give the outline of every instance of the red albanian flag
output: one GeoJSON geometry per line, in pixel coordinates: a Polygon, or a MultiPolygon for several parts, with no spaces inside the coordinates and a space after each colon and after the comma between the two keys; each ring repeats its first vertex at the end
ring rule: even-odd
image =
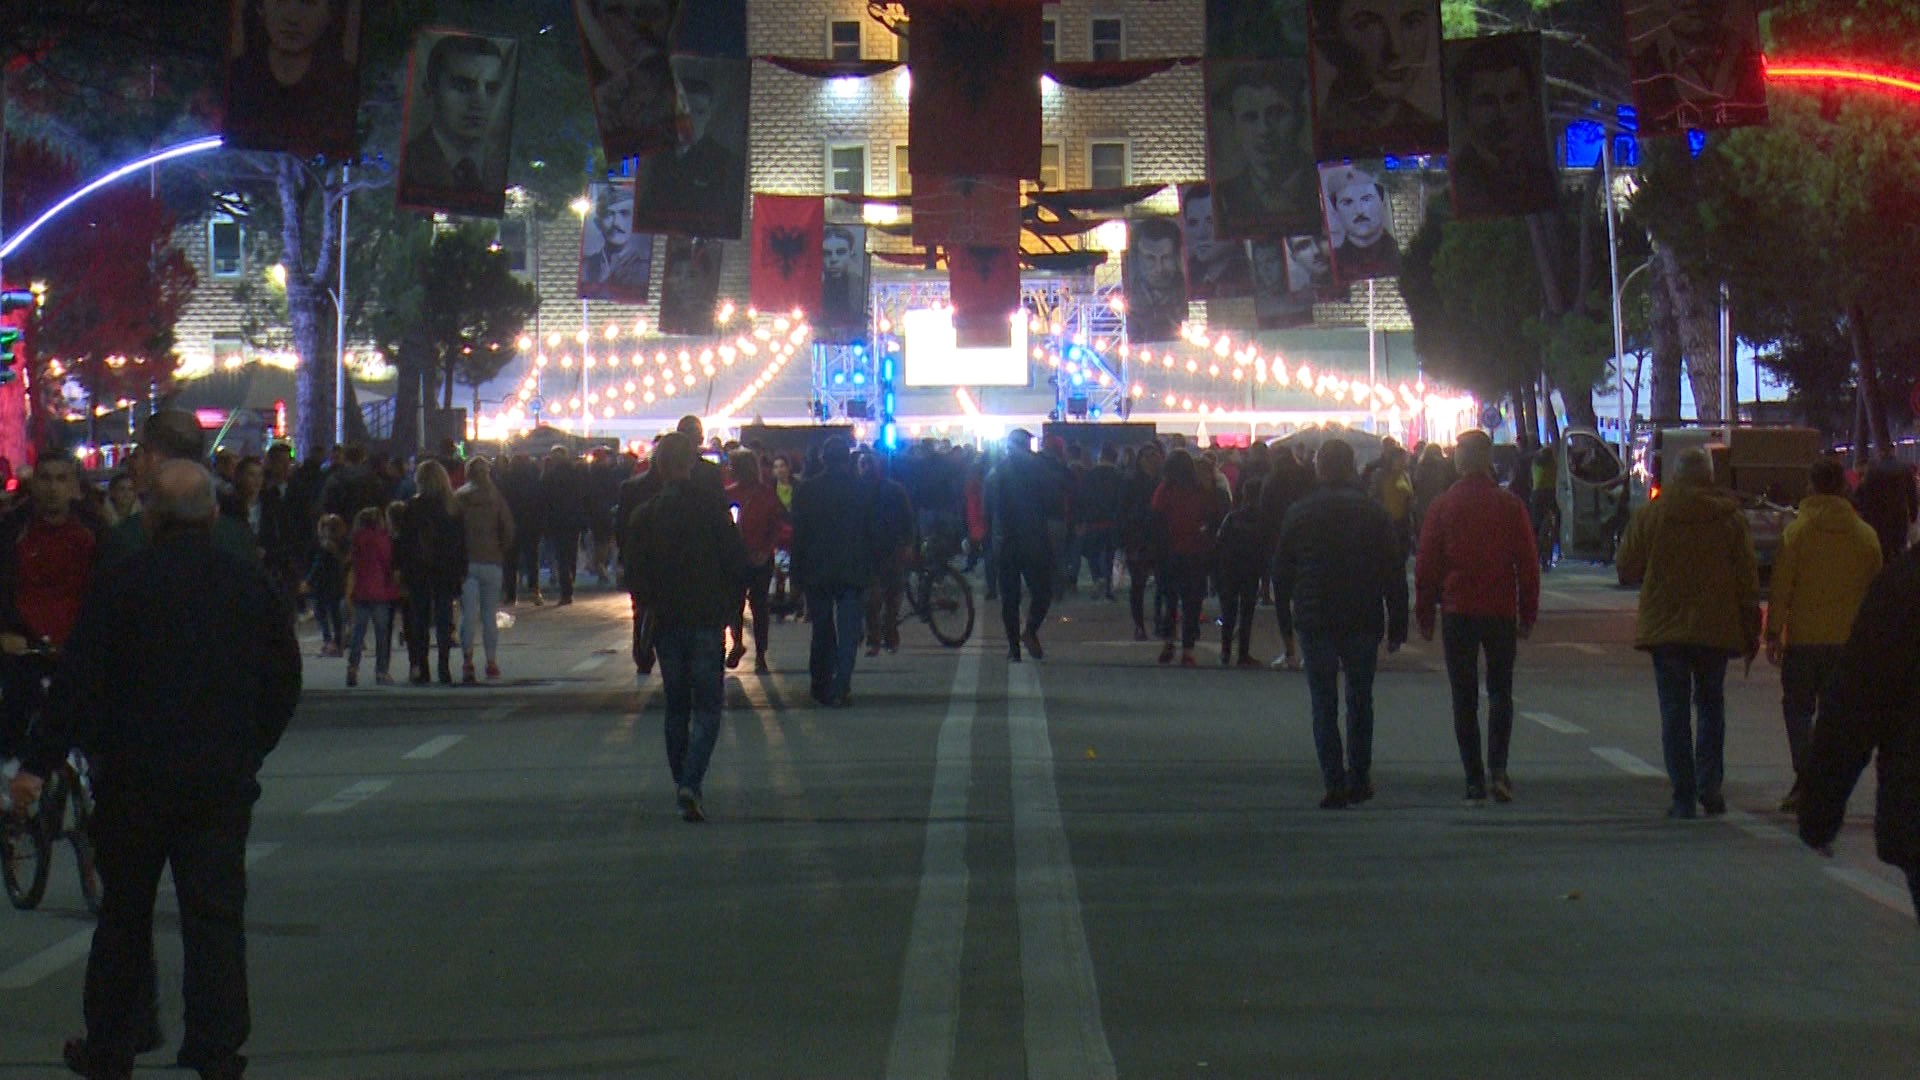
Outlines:
{"type": "Polygon", "coordinates": [[[909,136],[915,173],[1039,179],[1042,114],[1040,79],[1043,69],[1041,8],[1035,0],[912,0],[908,7],[912,30],[909,136]]]}
{"type": "Polygon", "coordinates": [[[753,198],[752,256],[750,266],[750,294],[752,306],[763,312],[786,312],[818,307],[823,271],[824,199],[817,197],[755,194],[753,198]]]}
{"type": "Polygon", "coordinates": [[[958,346],[963,348],[986,347],[1005,348],[1011,344],[1011,316],[1021,305],[1018,253],[1011,248],[994,246],[960,246],[948,250],[950,288],[958,346]]]}

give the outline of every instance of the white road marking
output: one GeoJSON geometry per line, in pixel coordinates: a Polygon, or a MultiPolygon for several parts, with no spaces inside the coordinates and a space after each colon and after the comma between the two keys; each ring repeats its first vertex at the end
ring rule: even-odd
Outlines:
{"type": "Polygon", "coordinates": [[[465,734],[450,734],[436,737],[403,754],[403,760],[427,760],[435,757],[466,739],[465,734]]]}
{"type": "Polygon", "coordinates": [[[1732,808],[1725,816],[1728,823],[1755,838],[1772,842],[1789,843],[1798,843],[1798,838],[1794,833],[1773,824],[1761,817],[1732,808]]]}
{"type": "Polygon", "coordinates": [[[584,673],[592,671],[604,665],[610,657],[606,655],[596,655],[587,658],[574,665],[570,670],[574,673],[584,673]]]}
{"type": "Polygon", "coordinates": [[[1593,747],[1591,752],[1629,774],[1640,777],[1660,779],[1667,778],[1664,770],[1656,767],[1623,749],[1608,747],[1593,747]]]}
{"type": "Polygon", "coordinates": [[[1575,723],[1546,712],[1534,711],[1522,711],[1520,715],[1556,733],[1567,735],[1587,734],[1587,729],[1575,723]]]}
{"type": "Polygon", "coordinates": [[[1012,811],[1015,847],[1015,882],[1019,924],[1028,1079],[1033,1080],[1106,1080],[1117,1076],[1115,1062],[1103,1028],[1099,995],[1080,907],[1075,876],[1058,800],[1044,699],[1034,664],[1009,666],[1009,731],[1012,756],[1012,811]]]}
{"type": "Polygon", "coordinates": [[[982,651],[978,639],[962,651],[953,680],[948,711],[939,732],[922,872],[903,965],[899,1003],[885,1074],[890,1078],[944,1078],[951,1073],[958,1023],[958,1002],[970,878],[966,860],[968,793],[970,780],[972,735],[982,651]]]}
{"type": "Polygon", "coordinates": [[[1825,873],[1834,879],[1901,914],[1910,918],[1915,914],[1910,891],[1899,887],[1868,871],[1854,867],[1826,867],[1825,873]]]}
{"type": "MultiPolygon", "coordinates": [[[[26,990],[87,957],[90,952],[93,930],[79,931],[18,963],[0,972],[0,990],[26,990]]],[[[245,845],[245,861],[248,868],[282,848],[281,842],[256,842],[245,845]]]]}
{"type": "Polygon", "coordinates": [[[326,815],[342,813],[349,810],[391,786],[393,781],[389,779],[371,779],[357,782],[305,811],[305,815],[326,815]]]}
{"type": "Polygon", "coordinates": [[[1545,648],[1563,648],[1573,650],[1589,656],[1606,656],[1606,650],[1602,647],[1594,644],[1583,642],[1552,642],[1543,644],[1545,648]]]}
{"type": "Polygon", "coordinates": [[[1544,588],[1540,590],[1541,596],[1565,603],[1572,603],[1577,600],[1573,594],[1557,589],[1544,588]]]}

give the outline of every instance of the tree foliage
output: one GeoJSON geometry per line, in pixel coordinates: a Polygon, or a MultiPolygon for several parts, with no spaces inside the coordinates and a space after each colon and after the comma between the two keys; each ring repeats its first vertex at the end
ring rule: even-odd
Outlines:
{"type": "Polygon", "coordinates": [[[491,227],[479,222],[434,232],[424,251],[419,250],[417,235],[410,238],[409,262],[418,270],[417,285],[409,297],[417,306],[416,310],[395,309],[391,320],[403,335],[409,327],[419,326],[444,387],[442,407],[451,407],[455,380],[474,389],[495,377],[517,354],[516,342],[540,303],[537,290],[511,273],[505,253],[497,249],[491,227]]]}

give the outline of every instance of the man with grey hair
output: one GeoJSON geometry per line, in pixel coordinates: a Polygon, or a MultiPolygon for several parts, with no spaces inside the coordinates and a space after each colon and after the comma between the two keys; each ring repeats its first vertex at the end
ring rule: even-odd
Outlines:
{"type": "Polygon", "coordinates": [[[1758,651],[1761,627],[1756,559],[1749,530],[1732,494],[1715,489],[1712,459],[1704,448],[1682,452],[1662,496],[1635,513],[1615,557],[1620,583],[1641,586],[1635,646],[1651,653],[1661,714],[1665,762],[1674,793],[1668,816],[1679,820],[1696,817],[1696,805],[1710,815],[1724,814],[1725,679],[1730,656],[1744,656],[1749,666],[1758,651]]]}
{"type": "Polygon", "coordinates": [[[1417,624],[1423,640],[1432,641],[1438,612],[1453,708],[1455,732],[1466,780],[1466,799],[1483,806],[1490,790],[1496,802],[1511,802],[1514,791],[1506,768],[1514,718],[1512,687],[1518,640],[1528,636],[1538,615],[1540,577],[1526,504],[1493,481],[1492,441],[1484,431],[1471,430],[1459,436],[1454,457],[1461,478],[1431,503],[1422,522],[1415,568],[1417,624]],[[1479,656],[1486,655],[1487,738],[1483,762],[1478,714],[1479,656]]]}
{"type": "Polygon", "coordinates": [[[244,936],[245,850],[262,761],[280,740],[301,695],[301,662],[291,619],[259,563],[222,549],[211,535],[219,516],[211,473],[194,463],[175,460],[153,469],[143,521],[150,544],[100,572],[69,637],[43,722],[34,732],[11,792],[16,807],[31,804],[72,746],[85,751],[92,764],[97,808],[91,827],[105,893],[86,974],[83,1006],[88,1034],[65,1047],[68,1067],[89,1077],[129,1077],[136,1055],[162,1043],[154,1013],[154,911],[160,874],[171,867],[185,948],[185,1034],[177,1061],[207,1078],[239,1078],[246,1062],[239,1052],[250,1032],[244,936]]]}

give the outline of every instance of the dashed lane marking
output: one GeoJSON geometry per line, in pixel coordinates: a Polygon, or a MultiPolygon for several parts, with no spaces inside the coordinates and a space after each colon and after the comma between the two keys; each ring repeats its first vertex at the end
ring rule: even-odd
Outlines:
{"type": "Polygon", "coordinates": [[[1856,867],[1828,867],[1824,869],[1827,875],[1883,905],[1910,918],[1915,914],[1910,893],[1867,871],[1856,867]]]}
{"type": "Polygon", "coordinates": [[[389,779],[371,779],[357,782],[305,811],[305,815],[329,815],[342,813],[349,810],[391,786],[393,781],[389,779]]]}
{"type": "Polygon", "coordinates": [[[403,760],[428,760],[436,757],[466,739],[465,734],[450,734],[436,737],[425,742],[404,754],[403,760]]]}
{"type": "Polygon", "coordinates": [[[1538,711],[1522,711],[1520,715],[1551,731],[1566,735],[1574,735],[1587,734],[1587,729],[1576,723],[1564,719],[1550,713],[1538,711]]]}
{"type": "Polygon", "coordinates": [[[1664,771],[1623,749],[1608,747],[1592,747],[1592,753],[1630,775],[1647,778],[1663,779],[1667,776],[1664,771]]]}

